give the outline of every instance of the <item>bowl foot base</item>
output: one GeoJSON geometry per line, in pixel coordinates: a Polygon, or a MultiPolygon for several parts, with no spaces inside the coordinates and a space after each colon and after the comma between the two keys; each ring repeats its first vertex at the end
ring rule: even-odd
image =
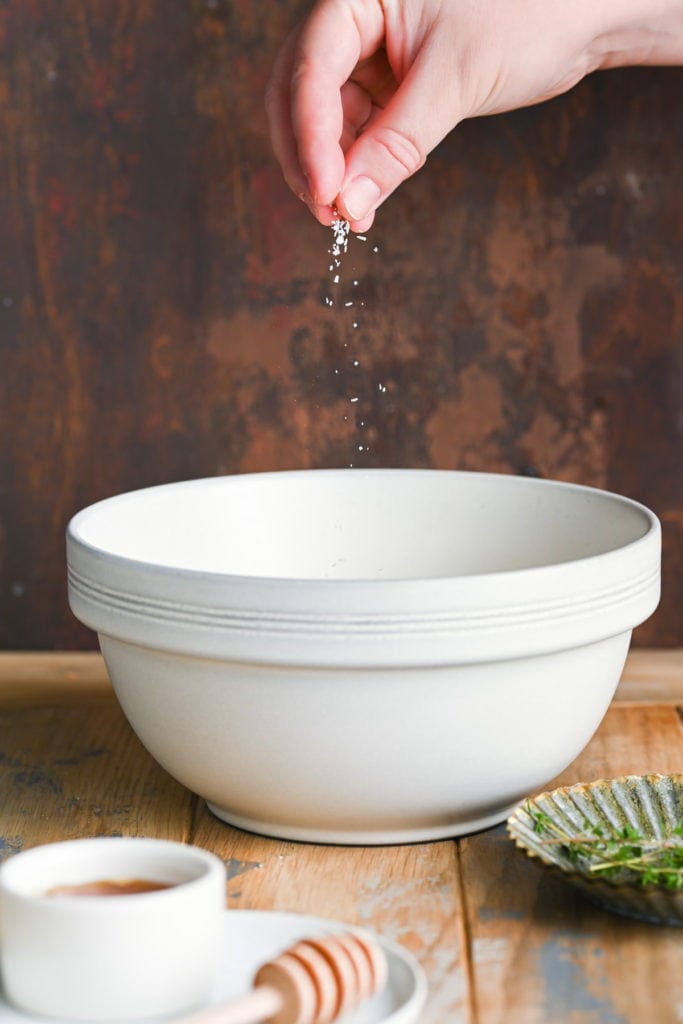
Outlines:
{"type": "Polygon", "coordinates": [[[490,828],[506,820],[517,805],[516,802],[479,817],[427,827],[417,826],[413,827],[368,829],[361,827],[357,829],[309,828],[248,818],[219,807],[207,800],[207,806],[211,813],[228,824],[243,830],[274,838],[319,844],[372,846],[377,845],[409,844],[420,842],[441,840],[470,834],[490,828]]]}

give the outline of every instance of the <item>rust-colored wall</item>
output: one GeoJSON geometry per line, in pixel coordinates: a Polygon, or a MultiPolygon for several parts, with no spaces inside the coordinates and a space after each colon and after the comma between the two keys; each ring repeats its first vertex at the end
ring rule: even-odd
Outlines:
{"type": "Polygon", "coordinates": [[[18,648],[91,647],[94,638],[76,623],[66,606],[63,529],[72,512],[100,497],[142,485],[225,472],[348,464],[453,467],[530,473],[602,486],[642,499],[661,515],[665,534],[663,604],[637,637],[641,643],[683,644],[683,288],[683,70],[638,69],[595,75],[569,95],[539,108],[465,124],[443,143],[422,172],[389,200],[367,242],[354,244],[346,266],[357,307],[325,306],[331,291],[326,250],[331,240],[288,192],[270,153],[261,98],[275,48],[305,3],[259,0],[6,0],[0,8],[0,433],[0,646],[18,648]]]}

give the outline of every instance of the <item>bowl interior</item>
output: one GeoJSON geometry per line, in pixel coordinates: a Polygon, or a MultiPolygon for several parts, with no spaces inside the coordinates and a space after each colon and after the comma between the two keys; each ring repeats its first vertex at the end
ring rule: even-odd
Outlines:
{"type": "Polygon", "coordinates": [[[411,579],[485,574],[567,562],[609,552],[641,539],[654,527],[648,510],[616,495],[571,485],[511,476],[419,470],[316,470],[298,472],[253,474],[185,482],[133,492],[103,501],[79,514],[70,525],[74,536],[85,544],[108,554],[166,567],[243,576],[302,579],[411,579]]]}

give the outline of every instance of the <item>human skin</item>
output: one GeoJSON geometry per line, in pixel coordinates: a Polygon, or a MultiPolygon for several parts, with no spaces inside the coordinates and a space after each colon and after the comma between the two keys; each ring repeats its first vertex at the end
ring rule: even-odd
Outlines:
{"type": "Polygon", "coordinates": [[[621,66],[683,64],[683,0],[318,0],[305,20],[291,33],[276,59],[266,98],[272,144],[287,183],[324,226],[339,216],[349,220],[353,231],[367,231],[379,205],[405,180],[423,165],[429,153],[461,120],[531,105],[561,94],[593,71],[621,66]]]}

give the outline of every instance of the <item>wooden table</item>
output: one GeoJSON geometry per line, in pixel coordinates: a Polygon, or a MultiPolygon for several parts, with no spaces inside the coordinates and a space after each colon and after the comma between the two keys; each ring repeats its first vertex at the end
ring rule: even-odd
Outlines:
{"type": "MultiPolygon", "coordinates": [[[[683,930],[640,924],[597,910],[559,880],[544,873],[513,849],[502,826],[462,840],[378,848],[324,847],[272,840],[241,832],[218,822],[198,799],[174,781],[147,755],[120,712],[98,654],[0,654],[0,851],[6,855],[42,842],[91,835],[145,835],[194,842],[218,853],[228,865],[228,906],[306,912],[368,925],[413,951],[427,971],[431,994],[422,1024],[666,1024],[683,1021],[683,930]]],[[[633,651],[615,702],[589,747],[558,781],[565,783],[627,773],[683,771],[683,651],[633,651]]]]}

